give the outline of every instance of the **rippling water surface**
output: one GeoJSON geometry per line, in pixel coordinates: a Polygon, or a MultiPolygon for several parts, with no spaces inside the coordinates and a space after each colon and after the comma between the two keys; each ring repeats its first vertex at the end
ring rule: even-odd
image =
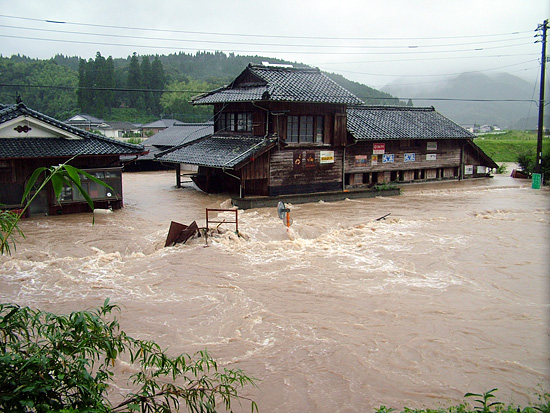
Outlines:
{"type": "MultiPolygon", "coordinates": [[[[550,378],[549,301],[550,190],[531,190],[529,182],[502,176],[484,180],[404,186],[404,193],[398,197],[291,205],[292,227],[287,232],[274,208],[239,211],[239,238],[230,224],[220,225],[222,233],[209,239],[207,248],[203,237],[184,245],[163,249],[170,221],[205,224],[205,208],[229,207],[228,197],[175,188],[172,172],[124,173],[125,209],[108,214],[97,214],[94,227],[89,214],[31,218],[20,225],[26,236],[11,257],[0,257],[0,300],[61,312],[97,307],[108,297],[123,308],[119,318],[124,329],[135,337],[155,340],[175,354],[206,349],[223,365],[238,368],[261,380],[258,389],[250,388],[243,393],[257,401],[262,412],[336,412],[369,411],[381,405],[396,407],[437,407],[459,402],[467,391],[482,392],[497,387],[499,400],[523,404],[536,400],[534,393],[542,387],[548,391],[550,378]],[[375,220],[391,212],[385,220],[375,220]]],[[[129,385],[118,381],[113,388],[113,397],[129,385]]],[[[120,365],[119,372],[127,372],[132,367],[120,365]]]]}

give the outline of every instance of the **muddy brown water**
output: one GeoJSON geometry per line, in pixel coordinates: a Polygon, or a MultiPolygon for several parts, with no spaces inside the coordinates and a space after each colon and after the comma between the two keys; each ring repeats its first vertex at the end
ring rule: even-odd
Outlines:
{"type": "MultiPolygon", "coordinates": [[[[90,214],[30,218],[20,224],[27,237],[19,242],[14,255],[0,258],[0,300],[62,313],[99,306],[108,297],[123,308],[119,316],[123,328],[134,337],[156,340],[172,354],[206,349],[224,366],[239,368],[259,379],[259,389],[248,388],[242,393],[256,400],[261,412],[342,412],[369,411],[381,405],[397,408],[439,407],[462,401],[465,392],[482,392],[496,387],[499,400],[522,404],[535,401],[537,390],[550,388],[549,292],[550,190],[532,190],[529,182],[504,176],[474,181],[408,185],[400,197],[290,205],[293,224],[288,232],[273,207],[239,212],[239,229],[244,237],[237,237],[228,223],[219,227],[225,232],[209,239],[208,248],[201,238],[184,245],[163,249],[170,221],[204,224],[205,208],[229,207],[227,196],[205,194],[188,187],[176,190],[172,172],[124,173],[125,209],[97,215],[92,227],[90,214]],[[385,220],[375,219],[391,213],[385,220]]],[[[121,379],[111,387],[114,400],[130,386],[121,379]]],[[[119,361],[116,373],[127,374],[134,368],[119,361]]]]}

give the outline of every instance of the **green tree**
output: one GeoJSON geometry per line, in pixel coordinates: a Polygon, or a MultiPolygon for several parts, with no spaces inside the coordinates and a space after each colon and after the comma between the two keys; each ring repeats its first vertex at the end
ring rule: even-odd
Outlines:
{"type": "Polygon", "coordinates": [[[207,120],[212,117],[212,112],[210,107],[197,106],[193,106],[190,102],[193,97],[201,93],[211,90],[216,86],[203,81],[192,80],[170,83],[166,88],[171,91],[163,93],[160,101],[164,114],[170,114],[174,117],[183,121],[194,122],[202,122],[207,120]]]}
{"type": "Polygon", "coordinates": [[[141,88],[144,90],[141,95],[144,101],[145,109],[148,111],[152,111],[153,102],[152,97],[151,91],[152,87],[152,69],[150,61],[148,57],[143,55],[140,68],[141,70],[141,88]]]}
{"type": "Polygon", "coordinates": [[[102,118],[108,113],[108,109],[110,105],[106,91],[102,90],[105,86],[107,77],[107,70],[106,59],[102,56],[100,52],[97,52],[93,65],[93,86],[94,90],[93,93],[94,97],[93,114],[102,118]]]}
{"type": "Polygon", "coordinates": [[[153,100],[152,110],[155,115],[160,116],[162,107],[160,103],[161,95],[166,83],[166,77],[162,63],[160,60],[158,54],[153,61],[151,66],[152,70],[151,79],[151,85],[153,100]]]}
{"type": "Polygon", "coordinates": [[[115,102],[114,98],[115,94],[112,89],[116,87],[115,76],[115,72],[114,61],[111,55],[106,60],[104,79],[103,87],[111,90],[104,90],[105,97],[105,101],[108,106],[109,114],[115,102]]]}
{"type": "Polygon", "coordinates": [[[20,95],[26,105],[37,109],[44,113],[57,118],[66,118],[77,108],[77,97],[76,92],[78,85],[78,74],[70,68],[58,65],[54,60],[39,60],[15,58],[4,58],[0,56],[0,71],[3,84],[8,85],[0,88],[0,103],[15,103],[15,95],[20,95]]]}
{"type": "Polygon", "coordinates": [[[85,59],[79,59],[78,79],[79,77],[77,95],[78,105],[82,111],[87,111],[90,106],[90,92],[88,88],[90,88],[92,84],[91,85],[90,79],[87,72],[87,63],[85,59]]]}
{"type": "Polygon", "coordinates": [[[141,72],[138,55],[134,52],[131,58],[128,70],[127,80],[126,87],[131,90],[128,93],[128,100],[129,106],[135,108],[140,109],[144,109],[144,101],[139,91],[142,87],[141,72]]]}
{"type": "MultiPolygon", "coordinates": [[[[3,411],[44,412],[60,411],[69,412],[166,412],[178,410],[182,404],[191,412],[215,412],[217,403],[221,402],[227,410],[235,398],[246,399],[238,395],[239,389],[256,381],[237,369],[219,369],[217,364],[204,350],[192,356],[185,354],[171,358],[156,342],[134,339],[122,331],[116,318],[111,315],[117,307],[109,303],[108,298],[100,308],[90,311],[77,311],[65,316],[10,304],[0,304],[0,405],[3,411]],[[124,360],[138,367],[139,371],[128,377],[135,387],[120,404],[112,405],[107,398],[108,385],[114,374],[113,370],[117,360],[124,360]]],[[[251,411],[258,411],[256,404],[251,400],[251,411]]]]}

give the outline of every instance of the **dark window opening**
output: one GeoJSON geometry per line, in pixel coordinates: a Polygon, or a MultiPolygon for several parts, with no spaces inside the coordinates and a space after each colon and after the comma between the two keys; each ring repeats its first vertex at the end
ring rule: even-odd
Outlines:
{"type": "Polygon", "coordinates": [[[323,143],[324,129],[324,120],[322,116],[301,115],[303,116],[287,116],[287,142],[298,143],[323,143]]]}
{"type": "Polygon", "coordinates": [[[252,112],[241,112],[237,113],[229,112],[224,112],[219,114],[218,121],[218,128],[217,128],[219,132],[252,132],[252,112]]]}

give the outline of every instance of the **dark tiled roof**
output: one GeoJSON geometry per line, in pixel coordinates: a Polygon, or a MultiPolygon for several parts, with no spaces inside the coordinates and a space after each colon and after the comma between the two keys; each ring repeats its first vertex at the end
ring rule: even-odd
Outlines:
{"type": "Polygon", "coordinates": [[[167,128],[172,126],[176,123],[181,123],[181,122],[175,119],[162,119],[146,124],[142,125],[143,128],[167,128]]]}
{"type": "Polygon", "coordinates": [[[103,123],[105,121],[104,120],[85,113],[81,113],[74,116],[66,120],[65,123],[69,123],[70,124],[74,123],[81,124],[86,123],[94,125],[103,123]],[[73,120],[73,118],[81,118],[84,120],[73,120]]]}
{"type": "Polygon", "coordinates": [[[195,140],[204,136],[213,134],[214,130],[214,125],[212,121],[207,123],[176,123],[172,126],[159,132],[141,143],[145,146],[164,146],[171,147],[176,146],[195,140]]]}
{"type": "Polygon", "coordinates": [[[112,121],[114,122],[106,121],[99,125],[98,126],[99,129],[105,129],[126,130],[134,130],[139,129],[139,126],[135,124],[128,122],[112,121]]]}
{"type": "Polygon", "coordinates": [[[117,141],[100,135],[94,134],[72,126],[31,109],[21,103],[16,105],[11,105],[0,109],[0,125],[21,116],[27,116],[48,124],[80,139],[70,139],[61,136],[57,138],[27,137],[0,138],[0,158],[27,158],[60,157],[80,155],[121,155],[138,154],[143,152],[143,146],[117,141]]]}
{"type": "Polygon", "coordinates": [[[231,85],[218,89],[197,97],[193,100],[193,104],[209,104],[234,102],[267,101],[302,102],[339,104],[364,104],[361,100],[344,88],[339,85],[316,68],[296,68],[255,65],[249,65],[241,75],[234,80],[231,85]]]}
{"type": "Polygon", "coordinates": [[[439,113],[432,107],[427,108],[376,106],[355,106],[347,108],[347,127],[350,134],[357,140],[402,139],[472,139],[476,136],[439,113]]]}
{"type": "Polygon", "coordinates": [[[276,139],[267,139],[263,137],[237,136],[227,136],[211,135],[181,146],[163,153],[157,160],[167,162],[181,163],[220,168],[226,168],[230,169],[249,159],[260,152],[270,149],[276,143],[276,139]]]}

